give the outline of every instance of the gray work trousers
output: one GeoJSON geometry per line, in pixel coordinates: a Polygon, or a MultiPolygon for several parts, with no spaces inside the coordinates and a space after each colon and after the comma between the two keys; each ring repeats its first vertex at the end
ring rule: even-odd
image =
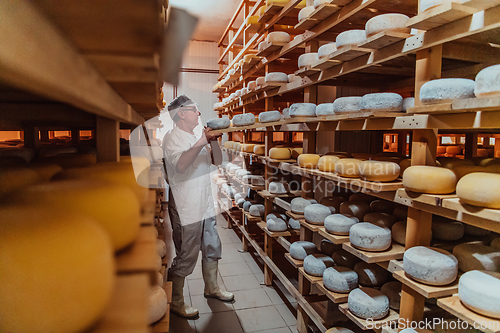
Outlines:
{"type": "Polygon", "coordinates": [[[176,255],[169,270],[169,272],[181,277],[185,277],[191,274],[195,267],[198,257],[199,252],[201,249],[203,261],[211,261],[221,259],[221,242],[216,227],[216,217],[214,216],[192,224],[182,226],[175,204],[175,200],[170,190],[169,199],[168,210],[173,232],[172,235],[176,251],[176,255]]]}

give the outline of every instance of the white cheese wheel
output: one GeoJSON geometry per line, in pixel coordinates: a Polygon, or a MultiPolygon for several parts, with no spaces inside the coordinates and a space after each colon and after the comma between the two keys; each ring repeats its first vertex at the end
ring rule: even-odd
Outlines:
{"type": "Polygon", "coordinates": [[[435,217],[432,222],[432,237],[438,240],[447,241],[454,241],[458,240],[462,238],[464,234],[464,227],[463,223],[456,221],[445,219],[435,217]]]}
{"type": "Polygon", "coordinates": [[[279,218],[276,214],[272,213],[271,213],[266,216],[266,222],[270,219],[282,218],[285,222],[286,220],[286,218],[284,214],[278,214],[279,216],[279,218]]]}
{"type": "Polygon", "coordinates": [[[164,279],[162,274],[159,272],[157,272],[156,275],[156,285],[162,287],[164,283],[164,279]]]}
{"type": "Polygon", "coordinates": [[[246,201],[244,198],[239,198],[241,199],[235,199],[235,201],[238,207],[243,208],[243,206],[246,201]]]}
{"type": "Polygon", "coordinates": [[[318,48],[318,58],[322,58],[327,56],[336,51],[337,50],[336,43],[327,43],[329,44],[322,45],[322,46],[318,48]]]}
{"type": "Polygon", "coordinates": [[[241,96],[243,96],[247,94],[248,94],[248,88],[246,87],[244,88],[242,88],[241,91],[241,96]]]}
{"type": "Polygon", "coordinates": [[[284,109],[283,110],[283,118],[285,119],[290,118],[289,109],[290,108],[286,108],[284,109]]]}
{"type": "Polygon", "coordinates": [[[405,245],[406,235],[406,229],[407,225],[406,221],[401,221],[397,222],[392,226],[391,231],[392,239],[396,242],[402,245],[405,245]]]}
{"type": "Polygon", "coordinates": [[[270,182],[269,185],[268,191],[272,194],[284,194],[288,193],[288,185],[281,182],[270,182]]]}
{"type": "Polygon", "coordinates": [[[254,115],[250,113],[245,113],[247,114],[241,114],[235,115],[232,119],[233,125],[236,126],[242,126],[251,125],[255,123],[255,117],[254,115]]]}
{"type": "Polygon", "coordinates": [[[363,161],[359,163],[360,174],[363,179],[370,181],[389,182],[394,180],[398,178],[400,173],[400,166],[396,163],[392,162],[378,161],[369,160],[367,161],[363,161]]]}
{"type": "Polygon", "coordinates": [[[326,288],[334,292],[339,293],[348,293],[358,287],[358,277],[356,272],[349,268],[340,266],[336,266],[327,268],[323,273],[323,283],[326,288]]]}
{"type": "Polygon", "coordinates": [[[474,270],[479,270],[492,271],[496,272],[500,271],[500,252],[493,248],[482,244],[465,243],[458,245],[453,248],[453,255],[458,259],[458,269],[463,272],[474,270]]]}
{"type": "Polygon", "coordinates": [[[332,0],[314,0],[314,8],[316,8],[323,4],[328,3],[332,2],[330,1],[332,0]]]}
{"type": "Polygon", "coordinates": [[[385,283],[381,288],[381,292],[388,297],[389,301],[389,307],[397,311],[400,309],[401,293],[402,286],[401,282],[397,281],[392,281],[385,283]]]}
{"type": "Polygon", "coordinates": [[[253,204],[249,201],[245,201],[245,204],[244,202],[243,207],[244,211],[249,212],[250,208],[252,205],[253,204]]]}
{"type": "MultiPolygon", "coordinates": [[[[243,176],[250,175],[251,175],[251,172],[248,170],[244,169],[240,169],[235,172],[235,177],[242,180],[243,176]]],[[[239,199],[238,194],[241,197],[245,198],[245,194],[243,193],[238,193],[235,197],[236,200],[239,199]]],[[[241,146],[245,147],[244,145],[241,146]]],[[[242,150],[243,152],[243,147],[242,150]]]]}
{"type": "Polygon", "coordinates": [[[397,222],[395,217],[386,213],[380,212],[371,212],[364,215],[363,220],[365,222],[367,222],[381,226],[389,228],[392,228],[393,224],[397,222]]]}
{"type": "Polygon", "coordinates": [[[342,214],[347,215],[354,216],[359,219],[358,220],[362,221],[365,215],[370,212],[370,208],[368,203],[360,201],[345,201],[340,204],[339,211],[342,214]]]}
{"type": "Polygon", "coordinates": [[[307,241],[295,241],[297,242],[293,242],[290,246],[290,253],[291,257],[297,260],[304,260],[308,255],[313,254],[318,252],[315,244],[311,242],[307,241]]]}
{"type": "Polygon", "coordinates": [[[289,113],[290,117],[312,116],[316,116],[316,104],[310,103],[295,103],[291,105],[289,109],[289,113]]]}
{"type": "Polygon", "coordinates": [[[318,169],[322,171],[329,172],[335,172],[335,165],[336,163],[339,159],[339,157],[330,155],[327,155],[320,157],[317,164],[318,169]]]}
{"type": "Polygon", "coordinates": [[[308,274],[315,276],[323,276],[323,272],[328,268],[334,266],[334,262],[332,258],[323,254],[319,253],[314,253],[316,254],[311,254],[307,256],[304,260],[303,265],[304,271],[308,274]]]}
{"type": "Polygon", "coordinates": [[[347,267],[353,269],[354,269],[355,265],[362,261],[361,260],[361,259],[350,253],[345,250],[338,250],[340,251],[336,251],[332,256],[333,261],[334,260],[336,266],[340,266],[347,267]]]}
{"type": "Polygon", "coordinates": [[[229,75],[234,75],[235,74],[235,70],[234,69],[230,69],[228,72],[229,75]]]}
{"type": "Polygon", "coordinates": [[[333,103],[334,112],[336,113],[340,113],[357,112],[361,111],[361,106],[360,102],[362,97],[341,97],[336,99],[335,99],[333,103]]]}
{"type": "Polygon", "coordinates": [[[265,82],[273,82],[284,83],[288,83],[288,76],[286,73],[278,72],[272,72],[265,75],[265,82]]]}
{"type": "Polygon", "coordinates": [[[385,111],[395,112],[399,112],[403,110],[403,99],[400,94],[392,93],[371,93],[363,96],[360,101],[360,105],[362,110],[385,111]]]}
{"type": "Polygon", "coordinates": [[[300,10],[299,14],[298,15],[298,20],[299,22],[303,20],[308,18],[313,11],[314,13],[315,7],[313,6],[307,6],[300,10]]]}
{"type": "MultiPolygon", "coordinates": [[[[446,2],[446,0],[420,0],[419,3],[419,8],[420,12],[426,11],[427,10],[432,9],[446,2]]],[[[458,0],[451,0],[451,2],[461,3],[460,2],[462,1],[458,0]]]]}
{"type": "Polygon", "coordinates": [[[275,110],[274,111],[270,111],[262,112],[259,114],[259,122],[262,123],[279,121],[281,118],[281,114],[279,111],[275,110]]]}
{"type": "Polygon", "coordinates": [[[375,289],[360,287],[350,292],[348,298],[348,307],[350,312],[356,316],[365,319],[371,318],[369,319],[377,320],[385,317],[389,312],[389,299],[380,291],[375,289]]]}
{"type": "Polygon", "coordinates": [[[249,214],[253,216],[259,217],[263,217],[264,215],[265,210],[264,205],[260,204],[253,204],[255,205],[251,205],[249,209],[249,214]]]}
{"type": "Polygon", "coordinates": [[[258,77],[256,80],[256,84],[257,86],[261,86],[265,84],[265,77],[258,77]]]}
{"type": "Polygon", "coordinates": [[[247,85],[249,91],[255,90],[257,85],[256,81],[251,81],[249,82],[248,83],[248,87],[247,85]]]}
{"type": "Polygon", "coordinates": [[[288,228],[287,224],[283,219],[279,218],[272,218],[266,221],[266,225],[268,230],[274,232],[282,232],[287,230],[288,228]]]}
{"type": "Polygon", "coordinates": [[[301,77],[294,74],[289,74],[288,77],[288,82],[292,82],[297,81],[302,79],[301,77]]]}
{"type": "Polygon", "coordinates": [[[275,32],[271,32],[267,35],[266,40],[267,42],[275,44],[282,44],[289,43],[290,41],[290,36],[288,33],[281,31],[273,31],[275,32]]]}
{"type": "Polygon", "coordinates": [[[331,257],[335,252],[340,250],[342,249],[342,245],[340,244],[335,244],[331,241],[326,239],[322,239],[320,243],[320,252],[326,255],[331,257]]]}
{"type": "Polygon", "coordinates": [[[341,197],[337,196],[335,197],[323,197],[320,201],[319,203],[329,207],[333,207],[337,213],[340,209],[340,205],[345,199],[341,197]]]}
{"type": "Polygon", "coordinates": [[[457,180],[456,179],[456,175],[450,170],[442,167],[424,166],[411,166],[406,169],[403,174],[403,184],[405,188],[413,192],[435,194],[446,194],[453,193],[455,190],[457,180]]]}
{"type": "Polygon", "coordinates": [[[329,208],[323,205],[319,204],[313,204],[306,206],[304,209],[304,217],[306,221],[310,223],[315,224],[323,225],[325,218],[329,215],[331,215],[331,212],[329,208]]]}
{"type": "Polygon", "coordinates": [[[269,150],[269,157],[272,159],[283,160],[287,160],[291,158],[291,153],[289,149],[287,148],[280,148],[274,147],[269,150]]]}
{"type": "Polygon", "coordinates": [[[500,251],[500,238],[496,238],[492,240],[490,246],[497,250],[498,251],[500,251]]]}
{"type": "Polygon", "coordinates": [[[474,89],[475,85],[474,80],[458,78],[446,78],[444,79],[438,79],[426,82],[421,86],[420,93],[420,99],[422,103],[427,104],[451,102],[456,99],[474,98],[474,89]]]}
{"type": "Polygon", "coordinates": [[[253,153],[257,155],[265,155],[265,145],[255,145],[254,148],[253,153]]]}
{"type": "Polygon", "coordinates": [[[263,41],[258,44],[258,48],[257,48],[259,52],[263,51],[266,47],[268,45],[266,41],[263,41]]]}
{"type": "Polygon", "coordinates": [[[291,206],[291,211],[294,213],[299,214],[303,214],[304,212],[304,208],[312,203],[304,198],[298,197],[292,200],[290,204],[291,206]]]}
{"type": "MultiPolygon", "coordinates": [[[[243,152],[249,152],[247,153],[253,152],[253,147],[254,149],[255,144],[241,144],[240,149],[243,152]]],[[[241,176],[248,174],[251,174],[249,173],[245,173],[242,171],[240,171],[241,176]]],[[[237,177],[239,176],[237,175],[236,175],[237,177]]],[[[247,171],[246,169],[245,171],[247,171]]]]}
{"type": "Polygon", "coordinates": [[[406,274],[413,279],[424,284],[438,286],[450,284],[456,279],[458,272],[458,263],[457,258],[445,250],[421,246],[415,246],[405,251],[403,259],[403,266],[406,274]]]}
{"type": "Polygon", "coordinates": [[[500,174],[487,173],[481,172],[474,172],[466,175],[459,180],[456,187],[457,196],[459,197],[461,201],[471,205],[482,207],[498,209],[500,208],[500,194],[498,190],[500,186],[500,174]]]}
{"type": "Polygon", "coordinates": [[[353,225],[349,231],[349,239],[352,245],[357,248],[362,250],[375,252],[380,251],[385,251],[390,247],[392,242],[391,231],[388,227],[383,227],[370,223],[366,222],[362,222],[353,225]]]}
{"type": "Polygon", "coordinates": [[[300,221],[298,220],[292,219],[294,218],[289,218],[288,225],[289,223],[290,228],[294,229],[295,230],[300,230],[300,221]]]}
{"type": "Polygon", "coordinates": [[[167,250],[166,245],[164,241],[160,239],[157,239],[156,242],[156,247],[157,253],[160,257],[164,258],[167,253],[167,250]]]}
{"type": "Polygon", "coordinates": [[[415,106],[415,98],[413,97],[403,98],[403,111],[407,112],[407,109],[415,106]]]}
{"type": "Polygon", "coordinates": [[[320,156],[316,154],[302,154],[298,156],[297,162],[300,167],[307,168],[315,169],[317,166],[320,156]]]}
{"type": "Polygon", "coordinates": [[[344,215],[340,214],[331,214],[325,218],[324,223],[325,228],[327,232],[337,235],[349,235],[349,231],[351,227],[360,221],[357,218],[353,216],[344,215]]]}
{"type": "Polygon", "coordinates": [[[325,116],[332,115],[335,113],[333,107],[333,103],[323,103],[316,106],[316,116],[325,116]]]}
{"type": "Polygon", "coordinates": [[[166,314],[168,299],[167,301],[167,296],[163,288],[159,286],[153,286],[150,291],[149,300],[148,323],[150,325],[156,322],[162,318],[166,314]]]}
{"type": "Polygon", "coordinates": [[[366,39],[366,35],[365,30],[350,30],[340,33],[336,38],[336,47],[339,49],[344,46],[353,45],[357,46],[360,43],[364,42],[366,39]]]}
{"type": "Polygon", "coordinates": [[[339,176],[344,177],[360,177],[360,172],[359,165],[362,161],[358,159],[350,158],[340,158],[335,164],[335,171],[339,176]]]}
{"type": "Polygon", "coordinates": [[[252,177],[251,181],[251,185],[256,186],[261,186],[265,185],[265,181],[264,177],[260,176],[254,176],[256,177],[252,177]]]}
{"type": "Polygon", "coordinates": [[[468,308],[473,311],[485,316],[500,319],[500,273],[495,272],[471,271],[464,274],[460,277],[458,288],[458,292],[461,302],[468,308]]]}
{"type": "Polygon", "coordinates": [[[229,175],[235,175],[236,173],[236,171],[243,169],[239,166],[234,165],[230,167],[229,170],[229,175]]]}
{"type": "Polygon", "coordinates": [[[300,55],[298,59],[298,66],[300,69],[306,67],[306,66],[310,66],[314,64],[319,60],[318,55],[317,53],[307,53],[300,55]]]}
{"type": "Polygon", "coordinates": [[[354,270],[358,275],[358,283],[364,286],[369,287],[379,287],[386,283],[389,278],[389,272],[380,266],[374,263],[359,262],[354,266],[354,270]]]}
{"type": "Polygon", "coordinates": [[[237,90],[235,93],[235,97],[240,97],[241,95],[241,89],[237,90]]]}
{"type": "Polygon", "coordinates": [[[230,122],[229,118],[223,117],[225,118],[221,118],[211,119],[207,121],[207,127],[209,127],[214,130],[227,128],[230,127],[230,122]]]}
{"type": "Polygon", "coordinates": [[[475,84],[474,93],[476,97],[481,98],[488,98],[500,96],[500,65],[494,65],[483,69],[476,75],[475,80],[475,84]]]}
{"type": "Polygon", "coordinates": [[[406,24],[409,19],[409,17],[403,14],[392,13],[390,14],[384,14],[376,16],[368,20],[365,26],[366,36],[370,37],[380,32],[395,32],[410,33],[411,29],[406,27],[406,24]]]}

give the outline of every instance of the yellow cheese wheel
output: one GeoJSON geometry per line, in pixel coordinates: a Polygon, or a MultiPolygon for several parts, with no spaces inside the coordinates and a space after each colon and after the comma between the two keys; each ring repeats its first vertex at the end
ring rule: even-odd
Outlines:
{"type": "Polygon", "coordinates": [[[259,16],[257,15],[253,16],[251,16],[247,17],[245,21],[246,25],[254,24],[258,24],[259,16]]]}
{"type": "Polygon", "coordinates": [[[253,149],[253,153],[257,155],[265,155],[265,145],[255,145],[253,149]]]}
{"type": "Polygon", "coordinates": [[[411,166],[406,169],[403,175],[403,184],[405,188],[411,191],[422,193],[437,194],[448,194],[454,192],[455,190],[457,180],[455,174],[451,170],[442,167],[424,166],[411,166]]]}
{"type": "Polygon", "coordinates": [[[445,168],[452,169],[457,166],[460,165],[468,165],[472,166],[475,165],[473,161],[468,159],[460,159],[456,158],[442,157],[443,158],[438,158],[438,160],[441,164],[441,166],[445,168]]]}
{"type": "Polygon", "coordinates": [[[1,223],[0,230],[0,332],[81,332],[94,323],[101,315],[111,296],[115,280],[113,251],[111,243],[105,231],[91,219],[77,214],[65,214],[54,209],[36,208],[30,205],[0,208],[1,223]]]}
{"type": "Polygon", "coordinates": [[[113,244],[114,250],[119,250],[130,244],[136,238],[140,224],[140,207],[137,199],[132,190],[123,185],[108,182],[83,180],[68,180],[66,181],[57,181],[30,186],[17,194],[13,200],[30,204],[38,204],[52,208],[56,211],[67,211],[89,216],[100,224],[108,233],[113,244]]]}
{"type": "Polygon", "coordinates": [[[260,6],[258,13],[259,13],[259,17],[263,16],[267,8],[266,4],[265,6],[264,4],[261,8],[260,6]]]}
{"type": "Polygon", "coordinates": [[[471,205],[489,208],[500,209],[500,191],[498,190],[500,186],[500,175],[498,174],[476,172],[463,176],[457,184],[456,192],[461,201],[471,205]]]}
{"type": "Polygon", "coordinates": [[[315,154],[302,154],[298,156],[297,162],[300,167],[309,168],[315,169],[317,167],[320,157],[319,155],[315,154]]]}
{"type": "Polygon", "coordinates": [[[437,154],[445,154],[446,152],[447,147],[445,146],[437,146],[437,154]]]}
{"type": "Polygon", "coordinates": [[[235,144],[234,148],[236,151],[241,151],[241,148],[242,144],[240,143],[236,143],[236,146],[235,144]]]}
{"type": "Polygon", "coordinates": [[[452,169],[456,176],[457,176],[457,180],[459,180],[464,176],[468,174],[476,172],[495,173],[500,173],[500,165],[492,165],[484,167],[482,166],[472,166],[465,165],[461,166],[456,166],[456,167],[452,169]]]}
{"type": "Polygon", "coordinates": [[[360,177],[359,167],[360,159],[350,158],[342,158],[337,161],[335,165],[335,170],[338,175],[344,177],[360,177]]]}
{"type": "Polygon", "coordinates": [[[480,166],[498,165],[500,165],[500,158],[479,158],[481,159],[477,159],[476,164],[480,166]]]}
{"type": "Polygon", "coordinates": [[[244,152],[253,153],[253,150],[255,146],[255,144],[242,144],[241,147],[241,151],[244,152]]]}
{"type": "Polygon", "coordinates": [[[60,166],[64,169],[70,168],[85,167],[90,166],[96,163],[96,156],[91,154],[61,154],[52,156],[44,157],[39,160],[40,163],[56,164],[60,166]]]}
{"type": "Polygon", "coordinates": [[[290,148],[291,150],[291,156],[293,159],[297,159],[299,156],[299,155],[303,154],[303,148],[299,147],[295,147],[297,148],[290,148]]]}
{"type": "Polygon", "coordinates": [[[362,178],[369,181],[373,181],[388,182],[392,181],[398,178],[400,173],[400,167],[397,163],[391,162],[370,160],[359,163],[359,167],[360,173],[362,178]]]}
{"type": "Polygon", "coordinates": [[[4,196],[11,192],[21,189],[29,185],[37,183],[42,180],[39,174],[35,170],[28,168],[8,167],[0,168],[0,197],[4,196]]]}
{"type": "Polygon", "coordinates": [[[224,143],[224,147],[226,148],[230,148],[230,147],[232,143],[232,141],[227,141],[224,143]]]}
{"type": "Polygon", "coordinates": [[[459,146],[447,146],[446,149],[446,153],[452,155],[458,155],[462,153],[462,148],[459,146]]]}
{"type": "Polygon", "coordinates": [[[280,148],[274,147],[269,150],[269,157],[272,159],[282,160],[286,160],[291,158],[291,153],[290,149],[286,148],[280,148]]]}
{"type": "Polygon", "coordinates": [[[320,158],[318,162],[318,169],[322,171],[329,172],[335,172],[335,164],[339,159],[340,158],[336,156],[327,155],[320,157],[320,158]]]}

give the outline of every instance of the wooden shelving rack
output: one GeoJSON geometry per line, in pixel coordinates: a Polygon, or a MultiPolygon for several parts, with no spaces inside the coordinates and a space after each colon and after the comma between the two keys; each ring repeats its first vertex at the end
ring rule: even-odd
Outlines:
{"type": "MultiPolygon", "coordinates": [[[[255,15],[266,2],[242,0],[239,8],[219,42],[221,49],[219,80],[223,80],[229,70],[246,55],[258,53],[257,46],[271,31],[287,31],[291,36],[291,41],[272,50],[265,48],[253,62],[241,67],[233,84],[217,91],[220,101],[258,77],[276,71],[299,75],[301,79],[266,90],[259,89],[239,97],[217,109],[220,116],[250,113],[257,115],[262,111],[281,110],[297,102],[325,103],[339,97],[362,95],[367,93],[389,91],[415,97],[415,106],[402,113],[361,112],[324,117],[290,118],[271,123],[256,123],[250,126],[234,127],[216,131],[228,134],[229,140],[265,143],[267,151],[274,146],[284,144],[297,145],[289,138],[301,132],[303,152],[323,154],[329,151],[377,153],[382,151],[382,134],[397,135],[397,153],[411,157],[413,165],[435,165],[439,135],[463,134],[466,138],[466,159],[475,156],[478,133],[484,133],[495,137],[500,131],[500,101],[499,97],[466,99],[435,105],[421,105],[418,93],[422,84],[432,79],[460,77],[473,79],[481,69],[499,63],[500,49],[489,44],[500,44],[500,36],[495,33],[500,27],[500,1],[469,0],[459,4],[451,2],[423,13],[418,13],[418,1],[346,0],[333,0],[321,5],[306,19],[299,22],[296,15],[291,23],[290,15],[301,0],[290,0],[283,8],[267,8],[260,20],[261,27],[251,33],[233,26],[237,15],[255,15]],[[335,40],[337,34],[350,29],[363,29],[367,20],[379,14],[392,12],[402,13],[411,17],[409,26],[419,29],[416,34],[386,33],[377,34],[358,46],[332,54],[306,69],[298,71],[297,59],[300,54],[317,51],[319,46],[335,40]],[[295,28],[279,26],[285,22],[295,28]],[[277,133],[282,133],[282,139],[275,139],[277,133]],[[235,40],[241,41],[241,46],[235,46],[235,40]]],[[[277,170],[302,179],[302,197],[321,198],[325,193],[312,190],[311,182],[332,182],[336,186],[352,189],[408,207],[406,247],[395,244],[387,253],[365,253],[350,246],[348,236],[332,236],[321,226],[314,226],[301,219],[300,240],[328,239],[366,262],[375,262],[403,282],[400,312],[392,311],[385,321],[401,319],[415,321],[423,320],[425,298],[438,297],[438,306],[453,315],[469,322],[488,320],[464,308],[458,299],[455,285],[432,289],[423,287],[405,277],[400,260],[405,249],[419,245],[430,246],[432,215],[438,215],[500,233],[500,211],[463,205],[455,195],[438,196],[412,193],[405,190],[400,179],[388,184],[375,184],[358,179],[344,179],[336,174],[301,168],[293,161],[270,161],[267,157],[224,149],[230,160],[237,159],[249,165],[260,164],[265,169],[266,185],[277,170]]],[[[327,309],[317,307],[318,295],[311,295],[311,281],[300,272],[302,263],[285,254],[286,261],[297,270],[299,285],[294,287],[273,261],[272,247],[267,240],[263,249],[238,221],[244,240],[244,249],[251,245],[264,260],[266,284],[271,284],[274,274],[298,301],[297,330],[302,333],[312,324],[323,333],[334,324],[330,318],[340,318],[342,313],[362,329],[367,329],[366,322],[348,312],[346,300],[331,294],[318,282],[320,293],[329,300],[327,309]]],[[[290,211],[288,198],[275,198],[262,191],[267,215],[276,205],[290,211]]],[[[495,157],[500,157],[500,145],[495,145],[495,157]]]]}

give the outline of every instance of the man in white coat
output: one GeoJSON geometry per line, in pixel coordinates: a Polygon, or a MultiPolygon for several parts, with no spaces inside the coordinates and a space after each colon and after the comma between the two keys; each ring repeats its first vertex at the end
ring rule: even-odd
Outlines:
{"type": "Polygon", "coordinates": [[[165,135],[163,142],[163,147],[168,179],[170,187],[169,204],[169,214],[173,230],[173,238],[176,250],[176,255],[169,271],[169,279],[173,283],[171,311],[180,316],[187,318],[197,318],[198,310],[184,304],[183,290],[185,277],[192,273],[196,264],[200,249],[202,253],[202,271],[205,284],[204,295],[224,301],[231,301],[235,298],[232,293],[220,290],[217,283],[218,260],[221,259],[221,244],[216,227],[216,216],[211,188],[210,167],[212,163],[209,142],[217,139],[220,135],[212,135],[209,128],[204,128],[201,137],[197,137],[192,130],[199,124],[199,112],[196,104],[184,95],[180,95],[168,105],[168,110],[175,124],[174,128],[165,135]]]}

